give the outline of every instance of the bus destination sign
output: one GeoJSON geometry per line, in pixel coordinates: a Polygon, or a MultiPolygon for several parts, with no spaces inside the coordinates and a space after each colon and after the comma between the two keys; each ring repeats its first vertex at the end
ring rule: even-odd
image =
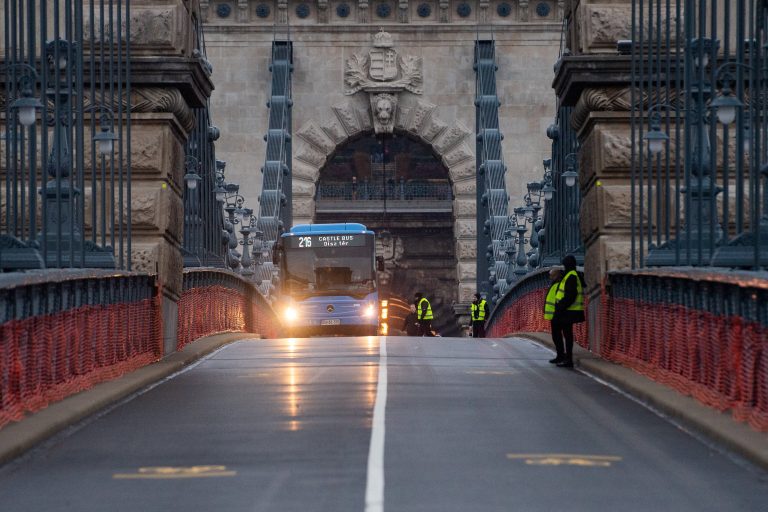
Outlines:
{"type": "Polygon", "coordinates": [[[301,235],[288,237],[288,247],[300,249],[347,247],[362,247],[366,245],[366,234],[334,234],[316,235],[301,235]]]}

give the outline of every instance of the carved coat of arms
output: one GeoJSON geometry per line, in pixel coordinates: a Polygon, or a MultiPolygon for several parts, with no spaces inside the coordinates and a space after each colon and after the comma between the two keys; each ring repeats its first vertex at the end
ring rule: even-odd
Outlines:
{"type": "Polygon", "coordinates": [[[370,64],[369,73],[370,77],[374,80],[381,81],[387,81],[395,79],[398,76],[397,55],[396,51],[390,48],[374,48],[369,53],[370,64]]]}
{"type": "Polygon", "coordinates": [[[374,38],[374,48],[369,51],[368,55],[353,54],[346,62],[345,73],[345,94],[350,95],[362,90],[385,87],[391,92],[403,90],[407,90],[416,94],[421,94],[422,76],[421,57],[410,55],[400,55],[394,50],[391,34],[381,31],[374,38]]]}
{"type": "Polygon", "coordinates": [[[374,36],[373,48],[366,55],[354,54],[346,61],[344,81],[346,96],[362,91],[368,92],[370,99],[372,116],[376,133],[392,133],[394,116],[397,107],[398,93],[404,90],[421,95],[422,75],[422,63],[420,57],[411,55],[400,55],[393,48],[392,36],[382,30],[374,36]]]}

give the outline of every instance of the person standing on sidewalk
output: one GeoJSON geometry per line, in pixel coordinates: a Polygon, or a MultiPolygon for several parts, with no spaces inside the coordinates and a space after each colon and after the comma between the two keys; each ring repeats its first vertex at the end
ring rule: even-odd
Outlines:
{"type": "Polygon", "coordinates": [[[564,339],[563,361],[556,363],[558,367],[573,368],[573,347],[574,341],[573,324],[584,322],[584,284],[576,269],[576,260],[574,256],[569,254],[562,259],[565,275],[558,285],[556,296],[555,310],[552,322],[552,328],[553,340],[557,346],[557,339],[564,339]]]}
{"type": "Polygon", "coordinates": [[[415,300],[417,319],[419,326],[419,334],[422,336],[426,336],[430,337],[434,336],[432,329],[432,325],[433,315],[430,302],[425,298],[421,292],[417,292],[415,295],[415,300]]]}
{"type": "Polygon", "coordinates": [[[473,302],[471,304],[472,334],[473,337],[478,338],[485,338],[485,322],[489,312],[487,302],[479,293],[475,293],[473,302]]]}
{"type": "Polygon", "coordinates": [[[544,313],[544,319],[550,322],[550,330],[556,351],[556,357],[550,360],[549,363],[556,364],[564,360],[564,348],[562,336],[559,332],[555,332],[553,319],[555,310],[557,291],[563,276],[563,271],[559,268],[552,268],[549,272],[549,277],[552,283],[549,288],[545,296],[544,313]]]}

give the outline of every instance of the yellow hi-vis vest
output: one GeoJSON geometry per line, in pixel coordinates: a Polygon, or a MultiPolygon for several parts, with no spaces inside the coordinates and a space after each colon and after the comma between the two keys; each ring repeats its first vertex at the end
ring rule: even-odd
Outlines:
{"type": "Polygon", "coordinates": [[[551,285],[546,295],[545,303],[544,308],[544,320],[552,320],[555,312],[556,296],[560,285],[559,281],[551,285]]]}
{"type": "Polygon", "coordinates": [[[429,302],[426,298],[422,298],[419,302],[417,306],[417,319],[422,320],[432,320],[433,316],[431,308],[431,304],[429,302]],[[423,302],[426,302],[427,306],[426,312],[423,312],[421,306],[423,302]]]}
{"type": "Polygon", "coordinates": [[[573,303],[566,309],[570,311],[584,311],[584,302],[583,289],[580,278],[579,279],[576,271],[572,270],[565,275],[558,285],[556,295],[556,303],[562,300],[565,294],[565,283],[571,275],[576,276],[577,286],[577,296],[573,303]]]}
{"type": "Polygon", "coordinates": [[[479,304],[471,303],[471,312],[472,320],[481,321],[485,320],[486,313],[485,309],[486,303],[486,299],[482,299],[477,303],[479,304]]]}

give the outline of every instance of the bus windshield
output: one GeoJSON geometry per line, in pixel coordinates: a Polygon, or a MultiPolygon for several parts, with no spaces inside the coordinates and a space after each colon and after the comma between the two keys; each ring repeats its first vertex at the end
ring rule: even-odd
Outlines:
{"type": "Polygon", "coordinates": [[[285,286],[288,293],[293,296],[345,294],[366,294],[375,291],[375,276],[372,237],[364,246],[350,247],[309,247],[297,248],[285,247],[284,254],[285,286]]]}

